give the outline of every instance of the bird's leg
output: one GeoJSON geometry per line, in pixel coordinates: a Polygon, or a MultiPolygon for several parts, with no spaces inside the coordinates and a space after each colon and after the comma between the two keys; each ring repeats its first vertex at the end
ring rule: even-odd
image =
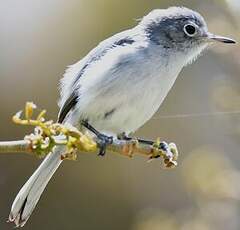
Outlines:
{"type": "Polygon", "coordinates": [[[97,130],[92,126],[89,124],[87,120],[84,120],[81,122],[82,126],[83,126],[90,131],[96,135],[98,140],[97,141],[98,147],[99,145],[100,150],[98,155],[103,156],[105,155],[106,151],[106,149],[107,145],[112,144],[113,140],[113,137],[112,136],[108,136],[104,134],[103,134],[97,130]]]}
{"type": "MultiPolygon", "coordinates": [[[[147,145],[153,146],[155,143],[154,141],[142,139],[140,138],[133,138],[128,136],[124,133],[122,133],[117,136],[119,140],[124,140],[129,141],[135,139],[140,143],[147,145]]],[[[162,151],[167,151],[168,149],[168,144],[165,142],[160,142],[159,145],[159,149],[164,150],[162,151]]]]}
{"type": "Polygon", "coordinates": [[[125,133],[122,133],[117,136],[119,140],[124,140],[129,141],[134,139],[138,141],[140,143],[148,145],[153,145],[154,143],[154,141],[147,140],[139,138],[135,138],[127,136],[125,133]]]}

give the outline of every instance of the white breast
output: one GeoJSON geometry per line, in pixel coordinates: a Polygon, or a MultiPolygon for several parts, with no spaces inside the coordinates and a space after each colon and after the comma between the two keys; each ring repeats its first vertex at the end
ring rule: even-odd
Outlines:
{"type": "Polygon", "coordinates": [[[173,84],[183,65],[182,61],[178,63],[173,60],[169,62],[166,58],[160,57],[159,52],[148,52],[144,49],[137,51],[133,46],[132,50],[121,47],[117,56],[115,50],[110,52],[102,59],[86,72],[86,76],[82,77],[80,83],[81,86],[79,90],[80,100],[75,110],[72,115],[72,120],[79,121],[79,119],[88,119],[89,123],[98,130],[105,133],[118,134],[123,132],[127,133],[134,132],[153,116],[163,101],[173,84]],[[175,64],[173,69],[169,63],[175,64]]]}

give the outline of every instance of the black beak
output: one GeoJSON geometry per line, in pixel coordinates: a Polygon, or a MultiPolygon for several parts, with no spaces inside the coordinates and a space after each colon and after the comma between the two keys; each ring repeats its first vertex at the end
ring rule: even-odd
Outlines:
{"type": "Polygon", "coordinates": [[[207,37],[209,40],[210,41],[215,41],[224,43],[229,44],[236,44],[236,41],[230,38],[225,37],[217,35],[216,35],[209,33],[208,32],[207,37]]]}

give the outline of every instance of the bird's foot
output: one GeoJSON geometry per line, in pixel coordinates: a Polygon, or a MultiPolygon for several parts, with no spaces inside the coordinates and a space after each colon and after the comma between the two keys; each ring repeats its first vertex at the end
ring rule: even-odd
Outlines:
{"type": "MultiPolygon", "coordinates": [[[[142,144],[151,146],[157,149],[165,152],[169,152],[169,146],[166,142],[162,141],[162,142],[159,141],[155,142],[151,140],[149,140],[138,138],[130,137],[125,134],[126,133],[122,133],[118,135],[118,139],[121,140],[131,141],[132,140],[136,140],[137,142],[142,144]]],[[[161,156],[159,154],[151,156],[151,159],[155,158],[159,158],[161,156]]]]}
{"type": "Polygon", "coordinates": [[[106,150],[107,146],[113,143],[113,138],[112,136],[108,136],[101,133],[97,135],[98,141],[97,139],[97,143],[98,145],[100,150],[98,155],[100,156],[104,156],[106,154],[106,150]]]}
{"type": "Polygon", "coordinates": [[[112,144],[113,140],[113,138],[112,136],[108,136],[104,134],[103,134],[97,130],[92,126],[87,122],[89,121],[83,120],[81,123],[84,127],[96,135],[97,139],[97,143],[99,147],[100,150],[98,155],[100,156],[104,156],[106,154],[106,150],[107,146],[108,145],[112,144]]]}

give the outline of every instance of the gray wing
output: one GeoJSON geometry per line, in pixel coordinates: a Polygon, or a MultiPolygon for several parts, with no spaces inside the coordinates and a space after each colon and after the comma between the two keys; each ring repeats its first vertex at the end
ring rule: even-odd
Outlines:
{"type": "MultiPolygon", "coordinates": [[[[62,123],[71,110],[73,110],[79,100],[78,90],[79,88],[78,83],[79,79],[83,76],[87,69],[95,62],[101,59],[105,55],[106,55],[108,51],[113,49],[114,47],[132,45],[135,41],[133,36],[129,36],[131,33],[129,29],[113,36],[109,38],[102,42],[94,49],[84,58],[77,64],[80,68],[76,70],[78,74],[73,74],[73,76],[70,76],[73,79],[69,79],[69,76],[65,76],[62,81],[61,94],[63,99],[60,103],[60,111],[58,117],[58,123],[62,123]]],[[[76,68],[74,67],[70,67],[70,72],[72,68],[76,68]]],[[[64,75],[68,75],[67,73],[64,75]]]]}

